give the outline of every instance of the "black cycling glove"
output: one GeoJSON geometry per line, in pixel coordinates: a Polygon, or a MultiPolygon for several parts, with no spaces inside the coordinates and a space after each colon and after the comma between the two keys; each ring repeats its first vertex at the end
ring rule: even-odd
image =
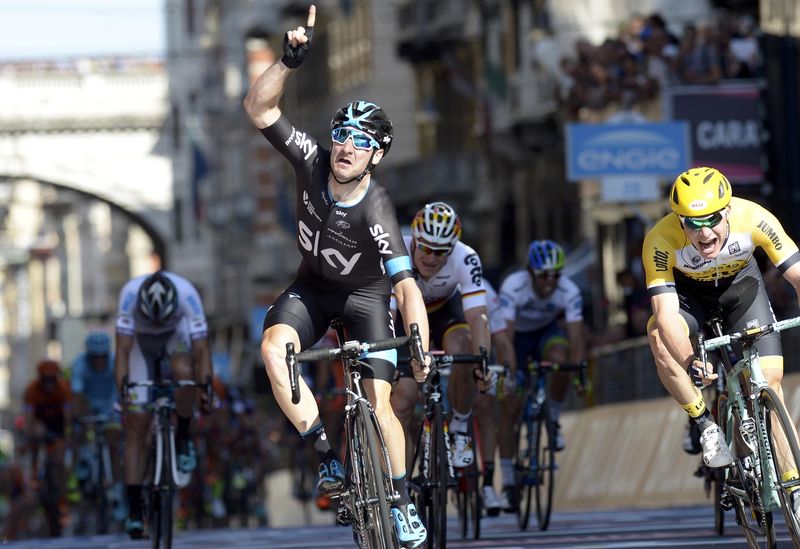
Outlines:
{"type": "Polygon", "coordinates": [[[311,45],[313,34],[313,27],[308,27],[306,30],[307,42],[294,47],[290,45],[287,32],[284,36],[283,45],[284,54],[281,60],[285,66],[291,69],[297,68],[303,61],[311,45]]]}

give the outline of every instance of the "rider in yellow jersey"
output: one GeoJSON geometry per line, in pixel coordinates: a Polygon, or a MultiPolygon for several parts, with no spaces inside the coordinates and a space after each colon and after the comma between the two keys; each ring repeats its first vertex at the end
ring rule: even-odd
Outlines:
{"type": "MultiPolygon", "coordinates": [[[[673,398],[684,408],[699,427],[704,462],[711,467],[723,467],[732,463],[732,456],[699,391],[692,382],[692,376],[707,385],[717,378],[711,365],[700,362],[694,354],[689,337],[700,330],[711,311],[720,310],[725,331],[739,331],[746,327],[771,323],[775,320],[753,252],[759,246],[800,295],[800,253],[794,241],[788,237],[778,220],[762,206],[748,200],[733,198],[730,183],[724,175],[714,168],[701,167],[688,170],[677,177],[670,191],[669,200],[672,212],[664,217],[646,234],[642,254],[653,313],[648,325],[648,336],[661,382],[673,398]]],[[[761,366],[768,382],[782,400],[783,362],[780,335],[773,332],[759,341],[761,366]]],[[[781,474],[784,479],[798,477],[797,466],[784,458],[781,474]]],[[[795,498],[795,513],[800,507],[800,498],[795,498]]]]}

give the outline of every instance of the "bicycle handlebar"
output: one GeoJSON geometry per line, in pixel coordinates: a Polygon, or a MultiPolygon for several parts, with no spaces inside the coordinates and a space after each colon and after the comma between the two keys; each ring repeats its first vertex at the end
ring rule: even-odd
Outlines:
{"type": "Polygon", "coordinates": [[[588,367],[588,361],[583,361],[579,363],[558,363],[546,361],[531,361],[528,366],[530,372],[573,372],[575,371],[579,372],[579,384],[584,387],[587,383],[586,374],[588,367]]]}
{"type": "Polygon", "coordinates": [[[314,349],[296,353],[293,342],[286,342],[286,363],[289,370],[289,377],[292,403],[296,405],[300,400],[299,373],[298,362],[313,362],[323,360],[355,359],[367,353],[395,349],[408,343],[411,347],[412,355],[420,361],[423,356],[418,324],[414,323],[410,325],[411,336],[390,338],[373,342],[346,341],[341,347],[321,349],[314,349]]]}
{"type": "Polygon", "coordinates": [[[752,344],[763,336],[773,332],[779,332],[788,329],[800,326],[800,316],[749,329],[705,340],[701,347],[706,351],[711,351],[738,341],[752,344]]]}
{"type": "Polygon", "coordinates": [[[211,376],[206,376],[206,381],[202,383],[192,380],[146,380],[131,382],[128,381],[126,376],[123,382],[123,402],[127,402],[127,397],[129,389],[140,387],[151,388],[179,388],[192,387],[204,390],[210,403],[213,391],[211,376]]]}

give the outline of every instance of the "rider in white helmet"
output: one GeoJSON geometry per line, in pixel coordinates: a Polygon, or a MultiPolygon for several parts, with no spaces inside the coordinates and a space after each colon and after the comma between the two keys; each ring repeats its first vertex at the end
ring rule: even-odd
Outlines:
{"type": "MultiPolygon", "coordinates": [[[[481,347],[490,350],[491,336],[488,323],[486,293],[483,285],[481,261],[474,249],[461,242],[461,221],[452,207],[444,202],[433,202],[425,205],[416,215],[411,226],[412,235],[404,237],[412,258],[415,279],[422,293],[428,314],[432,346],[451,354],[478,354],[481,347]]],[[[491,386],[493,379],[483,380],[483,374],[473,364],[454,367],[449,381],[448,397],[453,413],[449,428],[453,441],[453,466],[464,467],[475,461],[472,442],[467,435],[467,428],[478,387],[485,390],[491,386]]],[[[393,391],[392,404],[399,419],[407,426],[413,409],[419,398],[418,387],[410,373],[400,370],[400,376],[393,391]]]]}

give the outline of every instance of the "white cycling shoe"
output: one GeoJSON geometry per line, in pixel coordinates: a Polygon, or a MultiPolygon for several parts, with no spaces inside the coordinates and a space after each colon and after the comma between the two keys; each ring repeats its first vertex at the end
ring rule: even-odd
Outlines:
{"type": "Polygon", "coordinates": [[[453,467],[460,468],[466,467],[472,464],[474,460],[474,455],[472,439],[467,434],[458,432],[452,432],[452,446],[453,452],[452,463],[453,467]]]}
{"type": "Polygon", "coordinates": [[[704,463],[711,468],[720,468],[725,467],[733,463],[733,457],[727,445],[723,434],[719,426],[712,422],[700,435],[700,441],[702,448],[702,458],[704,463]]]}
{"type": "Polygon", "coordinates": [[[487,485],[482,487],[482,493],[483,505],[486,510],[488,516],[497,516],[503,508],[503,504],[492,486],[487,485]]]}

